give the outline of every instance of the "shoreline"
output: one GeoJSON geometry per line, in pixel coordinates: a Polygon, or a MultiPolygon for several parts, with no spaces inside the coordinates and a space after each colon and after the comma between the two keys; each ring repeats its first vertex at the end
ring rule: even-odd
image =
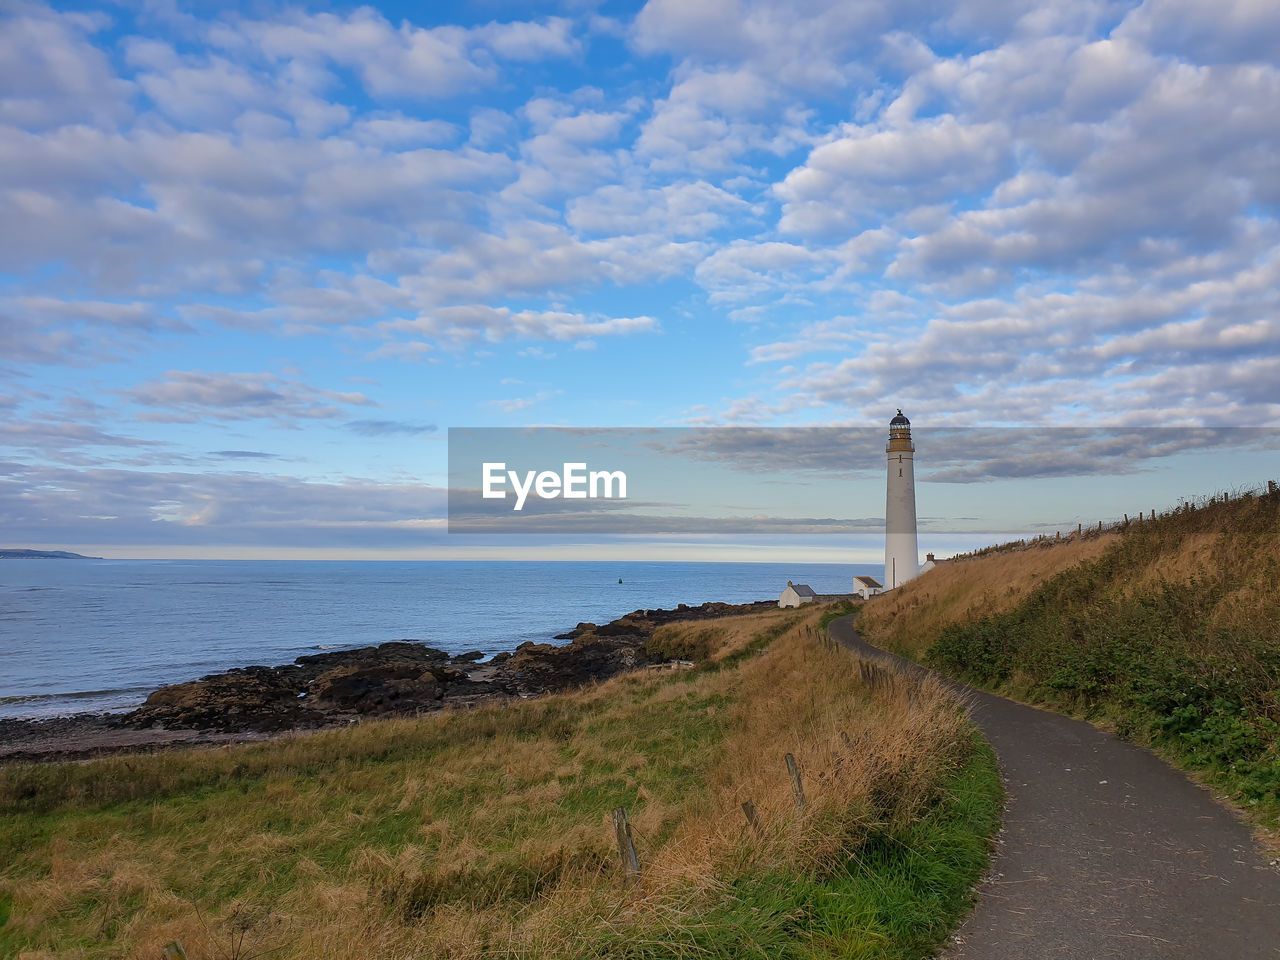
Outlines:
{"type": "Polygon", "coordinates": [[[69,714],[50,718],[0,719],[0,766],[19,763],[81,760],[103,755],[260,742],[319,730],[339,728],[378,717],[411,716],[516,701],[571,689],[652,663],[643,648],[656,629],[667,623],[747,614],[776,607],[776,601],[765,600],[744,604],[709,602],[696,606],[635,610],[603,625],[584,622],[554,638],[570,642],[558,645],[528,641],[479,663],[479,652],[452,655],[417,641],[391,641],[377,646],[299,656],[291,664],[240,667],[154,690],[142,705],[126,712],[69,714]]]}

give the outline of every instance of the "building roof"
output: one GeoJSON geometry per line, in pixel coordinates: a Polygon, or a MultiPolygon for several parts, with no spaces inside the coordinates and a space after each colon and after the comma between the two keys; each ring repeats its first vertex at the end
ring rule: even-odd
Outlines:
{"type": "Polygon", "coordinates": [[[794,584],[789,581],[788,585],[798,596],[805,597],[815,597],[816,593],[808,585],[800,584],[794,584]]]}
{"type": "Polygon", "coordinates": [[[871,577],[865,576],[855,576],[854,580],[866,587],[883,588],[883,584],[871,577]]]}
{"type": "Polygon", "coordinates": [[[890,422],[890,426],[897,425],[909,425],[910,423],[909,419],[903,415],[901,408],[897,409],[897,415],[892,418],[890,422]]]}

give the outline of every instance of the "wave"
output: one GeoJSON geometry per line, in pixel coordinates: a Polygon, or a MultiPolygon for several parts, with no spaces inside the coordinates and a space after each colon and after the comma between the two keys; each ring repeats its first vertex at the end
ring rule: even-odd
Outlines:
{"type": "Polygon", "coordinates": [[[150,692],[155,689],[154,685],[146,685],[104,689],[100,690],[0,696],[0,706],[27,704],[31,705],[64,701],[88,700],[113,697],[132,696],[150,692]]]}

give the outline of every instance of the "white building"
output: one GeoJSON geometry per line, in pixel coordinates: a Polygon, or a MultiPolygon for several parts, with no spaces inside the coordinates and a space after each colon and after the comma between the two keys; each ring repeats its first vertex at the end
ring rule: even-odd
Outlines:
{"type": "Polygon", "coordinates": [[[855,576],[853,579],[853,594],[865,600],[873,596],[883,592],[883,584],[871,577],[867,576],[855,576]]]}
{"type": "Polygon", "coordinates": [[[940,565],[945,564],[951,561],[945,558],[936,558],[933,553],[927,553],[925,563],[921,565],[920,572],[922,574],[940,565]]]}
{"type": "Polygon", "coordinates": [[[897,414],[890,422],[889,440],[886,449],[887,459],[885,566],[885,589],[892,589],[914,578],[919,572],[919,568],[913,458],[915,450],[911,435],[910,422],[899,409],[897,414]]]}
{"type": "Polygon", "coordinates": [[[788,580],[787,586],[781,593],[778,603],[779,608],[797,607],[815,600],[816,594],[809,586],[801,584],[797,585],[788,580]]]}

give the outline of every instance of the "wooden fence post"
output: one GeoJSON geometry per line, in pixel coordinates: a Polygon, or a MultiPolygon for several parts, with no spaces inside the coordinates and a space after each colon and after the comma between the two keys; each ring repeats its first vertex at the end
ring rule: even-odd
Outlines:
{"type": "Polygon", "coordinates": [[[786,753],[785,759],[790,777],[793,794],[793,798],[798,809],[803,809],[806,802],[799,770],[795,758],[791,753],[786,753]]]}
{"type": "Polygon", "coordinates": [[[740,804],[748,824],[758,836],[763,835],[763,827],[757,809],[752,801],[749,799],[740,804]]]}
{"type": "Polygon", "coordinates": [[[617,845],[624,869],[624,882],[628,885],[638,879],[640,872],[640,866],[635,848],[625,806],[619,806],[613,810],[613,820],[617,845]]]}

